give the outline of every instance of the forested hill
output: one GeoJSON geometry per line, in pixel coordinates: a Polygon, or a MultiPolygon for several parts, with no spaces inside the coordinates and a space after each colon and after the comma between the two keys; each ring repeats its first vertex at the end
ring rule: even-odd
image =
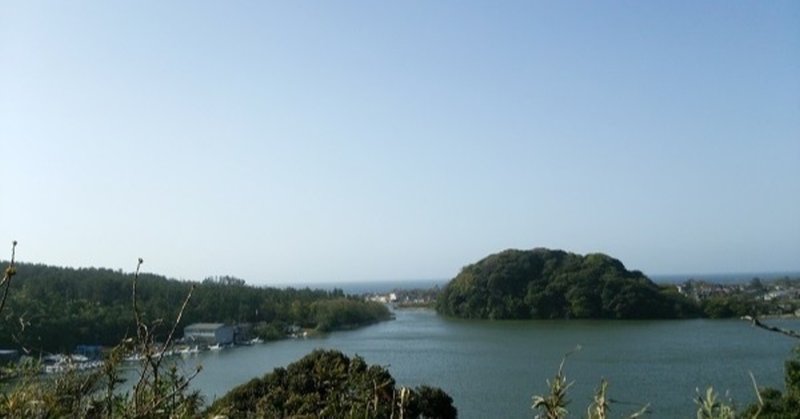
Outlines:
{"type": "MultiPolygon", "coordinates": [[[[72,351],[77,344],[115,345],[122,339],[135,333],[132,300],[133,274],[105,269],[89,268],[77,269],[18,263],[0,325],[0,348],[22,347],[52,351],[72,351]]],[[[345,296],[341,290],[280,289],[248,286],[243,280],[231,277],[210,278],[200,282],[179,281],[152,274],[141,274],[138,281],[137,300],[147,324],[161,318],[165,323],[159,330],[168,332],[168,326],[175,317],[193,284],[195,288],[178,331],[185,325],[196,322],[249,322],[254,324],[256,333],[268,340],[284,337],[287,326],[293,325],[325,331],[356,326],[387,319],[391,316],[385,305],[365,302],[345,296]]]]}
{"type": "Polygon", "coordinates": [[[584,256],[559,250],[538,248],[531,250],[507,250],[487,257],[466,267],[446,285],[437,302],[437,310],[442,314],[456,317],[486,319],[573,318],[602,318],[627,319],[692,317],[700,314],[699,307],[670,288],[661,288],[639,271],[628,271],[620,261],[606,255],[597,253],[584,256]]]}

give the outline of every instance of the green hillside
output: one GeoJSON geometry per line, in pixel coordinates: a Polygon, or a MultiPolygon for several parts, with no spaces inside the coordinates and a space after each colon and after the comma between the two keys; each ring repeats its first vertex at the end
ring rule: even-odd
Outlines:
{"type": "Polygon", "coordinates": [[[639,271],[628,271],[619,260],[603,254],[595,253],[584,256],[559,250],[538,248],[531,250],[507,250],[487,257],[463,268],[461,272],[447,284],[437,302],[437,309],[441,314],[463,318],[488,319],[519,319],[592,318],[623,319],[676,318],[697,316],[700,312],[695,304],[669,288],[661,288],[639,271]]]}

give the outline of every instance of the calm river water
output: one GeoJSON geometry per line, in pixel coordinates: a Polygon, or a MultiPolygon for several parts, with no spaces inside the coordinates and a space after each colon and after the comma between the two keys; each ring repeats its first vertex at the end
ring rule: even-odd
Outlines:
{"type": "MultiPolygon", "coordinates": [[[[579,345],[583,348],[569,357],[565,368],[568,379],[575,381],[571,394],[573,413],[584,412],[601,377],[610,380],[610,397],[618,401],[611,409],[618,415],[638,410],[638,406],[650,403],[653,418],[693,417],[695,389],[712,386],[724,394],[727,390],[740,406],[755,400],[749,372],[753,372],[759,385],[783,388],[783,365],[796,341],[773,333],[754,328],[740,320],[622,321],[466,321],[445,319],[428,310],[398,310],[395,320],[352,331],[334,333],[323,337],[282,341],[201,354],[181,361],[188,372],[199,362],[204,369],[192,384],[211,402],[235,386],[300,358],[316,348],[334,348],[351,355],[360,354],[368,363],[386,365],[399,384],[410,386],[425,384],[441,387],[452,396],[462,418],[532,418],[531,395],[546,392],[546,380],[554,374],[563,355],[579,345]]],[[[777,320],[772,323],[800,329],[799,320],[777,320]]]]}

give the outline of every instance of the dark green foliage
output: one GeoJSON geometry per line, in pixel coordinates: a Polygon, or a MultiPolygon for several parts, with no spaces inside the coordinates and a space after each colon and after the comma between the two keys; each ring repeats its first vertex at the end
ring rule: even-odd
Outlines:
{"type": "MultiPolygon", "coordinates": [[[[106,269],[77,269],[53,267],[39,264],[17,264],[18,273],[0,322],[0,347],[17,347],[21,345],[31,349],[56,352],[71,351],[79,344],[115,345],[125,338],[135,334],[131,295],[132,275],[106,269]]],[[[294,324],[305,327],[329,330],[372,323],[390,318],[390,313],[384,305],[347,298],[340,290],[280,289],[248,286],[240,279],[230,277],[210,278],[198,283],[173,280],[150,274],[141,274],[138,283],[138,302],[145,324],[174,318],[176,309],[180,307],[193,283],[196,288],[177,331],[185,325],[196,322],[252,322],[265,339],[276,339],[286,336],[286,326],[294,324]]],[[[163,327],[155,332],[167,333],[169,328],[163,327]]]]}
{"type": "Polygon", "coordinates": [[[760,407],[756,404],[749,406],[743,417],[753,417],[755,413],[760,411],[758,418],[763,419],[774,419],[795,418],[800,417],[800,346],[794,349],[794,357],[785,362],[785,389],[784,393],[770,388],[760,389],[759,393],[764,405],[760,407]]]}
{"type": "Polygon", "coordinates": [[[273,321],[268,323],[264,322],[258,324],[253,330],[254,334],[258,336],[267,341],[279,340],[286,336],[286,331],[288,326],[286,323],[279,321],[273,321]]]}
{"type": "Polygon", "coordinates": [[[207,412],[209,416],[220,415],[231,417],[282,417],[373,418],[407,417],[456,418],[456,410],[452,405],[452,399],[442,390],[425,386],[414,390],[396,387],[394,380],[387,370],[379,366],[368,366],[361,357],[349,358],[340,352],[317,350],[285,368],[277,368],[273,372],[235,388],[212,405],[207,412]]]}
{"type": "Polygon", "coordinates": [[[757,300],[748,295],[741,294],[726,296],[717,296],[706,299],[701,302],[701,307],[703,312],[707,317],[714,318],[726,318],[758,315],[768,312],[768,306],[765,302],[757,300]]]}
{"type": "Polygon", "coordinates": [[[382,304],[374,302],[365,302],[342,297],[333,299],[321,300],[312,303],[310,307],[312,318],[318,330],[323,331],[327,331],[352,328],[364,324],[377,322],[386,319],[386,307],[382,304]]]}
{"type": "Polygon", "coordinates": [[[659,287],[638,271],[627,271],[620,261],[603,254],[591,254],[584,256],[557,250],[539,248],[530,251],[508,250],[491,255],[476,263],[465,267],[443,290],[437,303],[437,309],[440,313],[457,317],[494,319],[559,318],[602,318],[619,319],[672,318],[697,316],[699,311],[695,304],[672,290],[659,287]]]}
{"type": "Polygon", "coordinates": [[[446,392],[439,388],[423,385],[416,388],[415,391],[418,397],[415,399],[417,409],[421,416],[425,418],[457,418],[457,410],[453,405],[453,400],[446,392]]]}

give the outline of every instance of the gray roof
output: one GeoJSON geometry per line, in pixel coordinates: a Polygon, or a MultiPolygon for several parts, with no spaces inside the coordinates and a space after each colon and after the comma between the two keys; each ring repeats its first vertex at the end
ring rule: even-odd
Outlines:
{"type": "Polygon", "coordinates": [[[196,323],[186,326],[184,330],[215,330],[225,326],[225,323],[196,323]]]}

